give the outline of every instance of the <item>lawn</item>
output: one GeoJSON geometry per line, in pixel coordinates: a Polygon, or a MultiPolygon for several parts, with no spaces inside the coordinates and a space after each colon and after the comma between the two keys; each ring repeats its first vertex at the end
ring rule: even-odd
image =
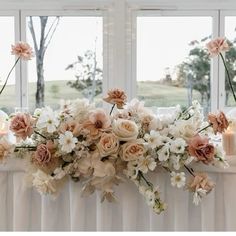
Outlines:
{"type": "MultiPolygon", "coordinates": [[[[160,84],[156,82],[150,81],[146,81],[144,82],[138,82],[138,98],[145,100],[147,106],[174,106],[177,104],[183,105],[183,106],[187,105],[187,90],[184,88],[180,88],[172,86],[160,84]]],[[[69,87],[66,83],[66,81],[50,81],[45,83],[45,104],[52,106],[53,108],[57,108],[61,98],[65,99],[69,99],[82,98],[82,94],[74,89],[69,87]]],[[[13,112],[15,106],[15,97],[14,86],[8,85],[3,92],[0,97],[0,108],[9,112],[13,112]]],[[[35,104],[35,97],[36,87],[35,83],[29,83],[29,103],[31,112],[34,108],[35,104]]],[[[199,92],[194,91],[194,99],[200,100],[199,92]]],[[[95,102],[101,102],[101,94],[95,98],[95,102]]]]}

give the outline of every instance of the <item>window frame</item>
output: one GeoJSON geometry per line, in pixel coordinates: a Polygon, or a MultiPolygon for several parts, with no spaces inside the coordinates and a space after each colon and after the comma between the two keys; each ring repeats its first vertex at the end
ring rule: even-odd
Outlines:
{"type": "MultiPolygon", "coordinates": [[[[11,50],[10,47],[12,43],[13,45],[16,40],[16,42],[20,40],[20,34],[21,34],[19,26],[20,18],[20,16],[19,11],[15,10],[0,10],[0,17],[3,16],[3,17],[5,16],[14,17],[14,40],[13,42],[9,42],[9,55],[11,50]]],[[[16,93],[15,102],[15,107],[20,107],[22,106],[21,99],[22,101],[21,92],[21,85],[22,83],[20,73],[21,75],[21,63],[18,63],[15,68],[15,95],[16,93]]]]}
{"type": "MultiPolygon", "coordinates": [[[[131,83],[129,87],[129,91],[132,98],[137,95],[137,77],[136,73],[137,59],[137,17],[144,17],[167,16],[192,16],[190,17],[207,16],[212,17],[212,35],[214,39],[219,33],[219,11],[213,10],[181,10],[159,9],[140,9],[142,10],[133,9],[131,12],[131,31],[130,29],[131,34],[129,35],[131,43],[130,50],[126,50],[131,53],[126,56],[130,58],[128,67],[130,70],[129,72],[131,80],[131,83]]],[[[219,105],[219,98],[218,94],[219,78],[218,74],[219,60],[216,56],[211,61],[211,70],[210,74],[211,82],[211,106],[210,110],[213,111],[218,109],[219,105]],[[217,91],[217,93],[214,92],[217,91]]]]}
{"type": "MultiPolygon", "coordinates": [[[[219,102],[219,109],[223,110],[226,112],[230,111],[233,107],[227,106],[226,107],[225,100],[225,94],[226,96],[225,89],[225,79],[223,79],[221,78],[225,78],[225,68],[223,63],[221,59],[219,62],[219,102]]],[[[235,16],[236,18],[236,10],[221,10],[220,13],[220,31],[219,35],[222,37],[225,37],[225,17],[230,16],[235,16]]],[[[224,57],[225,55],[225,53],[221,53],[223,54],[224,57]]]]}
{"type": "MultiPolygon", "coordinates": [[[[31,16],[63,16],[84,17],[95,17],[97,16],[102,17],[103,21],[103,92],[104,94],[107,89],[108,85],[108,52],[108,48],[106,47],[108,40],[107,35],[104,29],[107,24],[107,14],[105,11],[101,10],[93,9],[89,9],[91,10],[25,10],[21,11],[21,27],[22,31],[21,40],[23,41],[27,41],[26,38],[27,38],[26,31],[26,17],[31,16]]],[[[22,92],[22,106],[25,107],[29,107],[28,94],[28,82],[27,63],[23,62],[21,66],[22,66],[22,74],[21,72],[22,84],[21,90],[22,92]]]]}

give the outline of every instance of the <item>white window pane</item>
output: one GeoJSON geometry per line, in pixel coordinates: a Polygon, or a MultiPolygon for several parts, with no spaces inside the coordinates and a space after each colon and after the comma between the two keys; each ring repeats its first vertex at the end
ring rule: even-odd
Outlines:
{"type": "MultiPolygon", "coordinates": [[[[236,16],[229,16],[225,17],[225,35],[228,40],[232,43],[231,47],[229,51],[225,53],[225,56],[227,67],[229,71],[230,76],[235,93],[236,93],[236,16]]],[[[232,93],[231,89],[230,89],[227,77],[227,75],[225,72],[225,105],[228,106],[235,106],[236,103],[235,102],[232,93]]]]}
{"type": "MultiPolygon", "coordinates": [[[[8,16],[0,16],[0,27],[1,31],[0,44],[0,88],[1,90],[5,82],[7,76],[13,65],[15,60],[15,56],[11,55],[11,45],[15,43],[14,22],[14,17],[8,16]]],[[[8,113],[8,114],[13,112],[16,105],[15,86],[15,70],[13,70],[10,77],[9,78],[7,85],[0,96],[0,109],[8,113]]]]}
{"type": "Polygon", "coordinates": [[[137,17],[137,75],[138,97],[145,100],[147,106],[154,107],[161,107],[174,106],[178,104],[185,106],[190,105],[192,100],[197,99],[204,107],[206,113],[210,108],[210,59],[205,49],[205,45],[210,38],[212,33],[212,17],[198,17],[181,16],[174,17],[165,16],[155,17],[137,17]]]}
{"type": "MultiPolygon", "coordinates": [[[[58,25],[47,49],[43,60],[43,64],[45,92],[44,105],[48,105],[54,108],[58,108],[60,99],[74,99],[84,97],[96,102],[97,105],[101,105],[103,59],[102,54],[103,46],[103,21],[102,17],[61,16],[60,15],[58,25]]],[[[33,110],[36,106],[37,71],[36,68],[36,57],[28,64],[29,100],[30,110],[33,110]]],[[[32,18],[37,44],[39,45],[41,34],[41,18],[38,16],[33,16],[32,18]]],[[[47,18],[47,22],[45,32],[48,32],[49,28],[56,17],[52,16],[47,18]]],[[[27,26],[27,39],[30,44],[34,45],[32,38],[32,33],[27,26]]],[[[30,20],[30,17],[27,17],[27,24],[30,20]]],[[[39,107],[43,105],[42,104],[37,106],[39,107]]]]}

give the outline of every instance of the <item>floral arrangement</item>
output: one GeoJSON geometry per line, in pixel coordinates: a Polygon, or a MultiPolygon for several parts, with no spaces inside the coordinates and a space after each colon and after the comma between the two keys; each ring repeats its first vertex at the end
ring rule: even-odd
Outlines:
{"type": "Polygon", "coordinates": [[[216,114],[210,113],[206,122],[201,112],[200,104],[195,100],[191,106],[184,110],[177,106],[174,113],[169,115],[161,115],[155,114],[144,106],[144,102],[134,99],[128,103],[126,94],[121,89],[111,89],[103,100],[112,105],[110,113],[103,109],[97,108],[86,99],[77,99],[73,101],[64,101],[59,110],[53,111],[49,106],[41,109],[36,109],[33,115],[26,113],[17,113],[12,115],[10,121],[10,129],[15,135],[17,140],[16,144],[12,144],[5,138],[0,139],[0,160],[5,160],[10,156],[24,159],[28,163],[27,174],[27,181],[42,194],[57,195],[65,182],[70,178],[83,184],[82,196],[88,196],[97,190],[101,192],[101,201],[107,200],[111,202],[116,200],[114,187],[126,181],[131,181],[136,185],[139,192],[153,211],[159,214],[165,210],[167,205],[161,198],[161,191],[149,179],[149,174],[164,171],[169,174],[171,186],[190,191],[193,195],[193,203],[197,205],[205,195],[211,192],[215,185],[209,178],[206,173],[199,173],[194,171],[193,164],[199,162],[205,165],[227,168],[228,164],[224,158],[224,153],[220,146],[211,142],[210,138],[212,134],[222,133],[230,124],[222,111],[216,114]]]}

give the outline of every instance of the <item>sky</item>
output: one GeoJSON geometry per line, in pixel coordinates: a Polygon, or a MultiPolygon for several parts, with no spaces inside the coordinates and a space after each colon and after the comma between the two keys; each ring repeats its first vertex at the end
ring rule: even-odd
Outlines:
{"type": "MultiPolygon", "coordinates": [[[[167,66],[173,78],[175,78],[175,66],[181,63],[187,56],[190,49],[189,43],[193,40],[199,40],[211,34],[212,32],[212,21],[211,17],[162,17],[137,17],[137,80],[141,81],[148,80],[156,80],[164,78],[167,66]]],[[[88,49],[93,50],[95,46],[95,38],[97,38],[96,48],[97,50],[97,58],[100,68],[102,66],[103,25],[101,17],[62,17],[55,33],[46,53],[45,60],[45,76],[46,80],[69,80],[74,79],[74,72],[64,70],[68,65],[76,60],[78,55],[82,55],[88,49]]],[[[10,53],[11,49],[10,47],[14,42],[14,26],[13,17],[0,17],[0,78],[4,80],[14,61],[14,57],[10,53]]],[[[230,39],[235,38],[236,17],[226,17],[226,36],[230,39]]],[[[35,58],[28,65],[28,77],[30,82],[36,81],[35,58]]],[[[27,41],[33,46],[31,35],[27,30],[27,41]]],[[[35,20],[35,29],[39,34],[39,21],[35,20]]],[[[8,84],[14,83],[14,75],[13,73],[8,84]]]]}

